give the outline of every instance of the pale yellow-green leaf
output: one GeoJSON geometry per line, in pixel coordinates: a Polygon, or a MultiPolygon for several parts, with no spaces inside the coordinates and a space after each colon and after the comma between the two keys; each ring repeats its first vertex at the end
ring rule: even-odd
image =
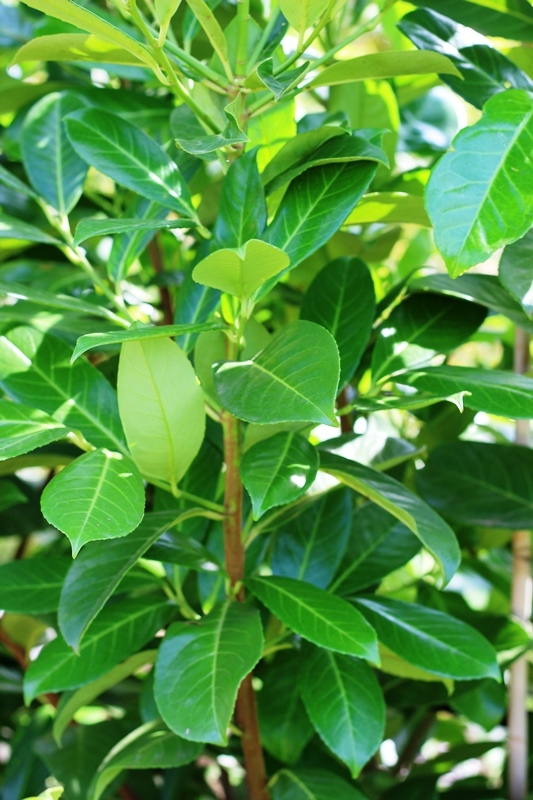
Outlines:
{"type": "Polygon", "coordinates": [[[130,36],[103,19],[96,14],[84,8],[71,0],[23,0],[25,4],[52,17],[59,19],[89,33],[95,34],[99,38],[127,51],[156,70],[158,70],[158,65],[154,58],[145,47],[130,36]]]}
{"type": "Polygon", "coordinates": [[[392,224],[403,223],[417,224],[426,227],[431,227],[431,223],[425,209],[423,196],[413,195],[400,192],[374,192],[364,196],[346,220],[344,225],[366,224],[375,222],[392,224]]]}
{"type": "Polygon", "coordinates": [[[204,0],[187,0],[188,5],[206,34],[214,50],[220,59],[228,79],[232,80],[233,75],[229,61],[227,42],[224,33],[214,15],[212,11],[204,0]]]}
{"type": "Polygon", "coordinates": [[[257,163],[260,173],[267,163],[271,161],[284,144],[297,135],[297,128],[295,116],[295,107],[294,100],[284,102],[278,102],[269,110],[250,119],[247,128],[247,134],[250,141],[246,145],[246,151],[258,146],[257,163]]]}
{"type": "Polygon", "coordinates": [[[163,44],[166,37],[167,30],[171,20],[181,4],[181,0],[155,0],[155,8],[158,19],[160,23],[160,28],[159,43],[163,44]]]}
{"type": "Polygon", "coordinates": [[[259,288],[264,282],[285,270],[289,266],[290,258],[280,249],[263,241],[252,239],[240,248],[236,249],[222,249],[214,252],[198,263],[193,272],[193,279],[198,283],[217,289],[245,300],[249,299],[255,290],[259,288]]]}
{"type": "Polygon", "coordinates": [[[280,0],[279,5],[282,12],[292,27],[299,31],[305,30],[312,24],[317,21],[320,16],[327,8],[329,4],[329,0],[280,0]]]}
{"type": "Polygon", "coordinates": [[[462,77],[453,63],[445,56],[439,53],[419,50],[411,51],[389,51],[369,54],[335,63],[323,70],[311,83],[310,87],[341,84],[370,79],[383,79],[406,75],[415,75],[432,73],[449,74],[462,77]]]}
{"type": "Polygon", "coordinates": [[[49,788],[37,796],[26,798],[23,800],[59,800],[63,794],[64,790],[63,787],[57,786],[58,787],[49,788]]]}
{"type": "Polygon", "coordinates": [[[428,682],[442,682],[450,695],[453,691],[454,685],[454,681],[449,678],[443,678],[428,672],[409,663],[380,643],[379,646],[379,653],[381,661],[380,670],[388,674],[407,679],[428,682]]]}
{"type": "Polygon", "coordinates": [[[84,61],[140,66],[144,62],[136,55],[126,49],[96,35],[85,34],[65,34],[45,35],[29,41],[18,50],[13,59],[12,64],[18,64],[29,61],[84,61]]]}
{"type": "Polygon", "coordinates": [[[199,450],[203,439],[205,427],[205,415],[203,394],[189,360],[176,343],[170,339],[150,339],[123,343],[119,364],[117,389],[120,415],[131,455],[144,477],[165,482],[175,486],[185,473],[199,450]]]}

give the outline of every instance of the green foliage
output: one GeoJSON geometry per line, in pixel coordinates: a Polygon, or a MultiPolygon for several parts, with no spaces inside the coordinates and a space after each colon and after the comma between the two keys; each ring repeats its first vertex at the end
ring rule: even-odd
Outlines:
{"type": "Polygon", "coordinates": [[[532,455],[529,447],[512,443],[533,416],[533,381],[525,364],[513,370],[512,345],[532,333],[533,164],[533,11],[528,0],[426,0],[409,4],[385,0],[283,0],[277,4],[204,0],[79,4],[70,0],[0,1],[0,771],[2,800],[201,800],[391,800],[496,798],[510,769],[501,750],[515,736],[506,708],[509,667],[530,649],[530,630],[511,617],[511,594],[520,594],[511,541],[533,527],[532,455]]]}

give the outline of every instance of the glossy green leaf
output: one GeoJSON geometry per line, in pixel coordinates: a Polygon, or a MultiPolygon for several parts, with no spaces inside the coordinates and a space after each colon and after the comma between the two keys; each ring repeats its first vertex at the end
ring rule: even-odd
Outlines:
{"type": "Polygon", "coordinates": [[[118,381],[118,396],[121,418],[133,459],[144,477],[163,481],[175,486],[186,472],[201,446],[205,429],[205,415],[203,394],[189,361],[181,349],[169,339],[149,339],[123,343],[119,364],[118,381]]]}
{"type": "Polygon", "coordinates": [[[524,159],[523,153],[530,151],[533,140],[533,95],[521,90],[509,90],[496,95],[485,104],[482,117],[478,122],[460,132],[454,141],[454,150],[444,155],[432,172],[426,191],[427,210],[434,226],[436,243],[453,278],[470,267],[483,262],[500,247],[522,237],[533,224],[533,195],[530,190],[533,180],[533,164],[524,159]]]}
{"type": "MultiPolygon", "coordinates": [[[[206,154],[213,153],[217,150],[224,147],[238,145],[250,141],[248,136],[244,132],[241,127],[240,118],[240,113],[242,105],[239,95],[235,100],[225,106],[224,112],[227,122],[223,130],[219,133],[195,136],[193,139],[187,139],[178,134],[176,140],[176,144],[187,153],[201,157],[206,154]]],[[[193,0],[196,2],[203,2],[203,0],[193,0]]],[[[210,15],[213,20],[213,15],[210,15]]]]}
{"type": "Polygon", "coordinates": [[[369,54],[350,59],[342,60],[327,67],[310,83],[311,87],[332,85],[370,79],[391,78],[404,75],[423,75],[434,73],[461,75],[456,67],[445,55],[427,51],[407,51],[387,51],[369,54]]]}
{"type": "Polygon", "coordinates": [[[0,399],[0,460],[16,457],[57,440],[66,437],[68,429],[44,412],[16,403],[0,399]]]}
{"type": "Polygon", "coordinates": [[[214,238],[219,248],[240,248],[248,241],[259,238],[265,227],[267,219],[266,205],[260,176],[257,166],[257,154],[255,150],[250,150],[232,163],[224,179],[220,200],[220,206],[214,230],[214,238]]]}
{"type": "Polygon", "coordinates": [[[31,662],[24,679],[24,695],[27,703],[40,694],[76,688],[102,676],[124,659],[144,646],[168,620],[171,610],[169,604],[160,598],[127,598],[114,603],[104,610],[82,642],[78,654],[59,637],[55,639],[44,647],[35,661],[31,662]]]}
{"type": "Polygon", "coordinates": [[[170,627],[160,648],[155,675],[155,696],[161,715],[171,730],[188,740],[206,742],[222,745],[227,743],[227,730],[233,711],[239,685],[260,659],[263,647],[263,634],[259,613],[250,607],[234,602],[227,602],[194,624],[179,622],[170,627]]]}
{"type": "Polygon", "coordinates": [[[365,662],[347,655],[343,655],[326,650],[314,649],[307,659],[302,679],[302,698],[308,714],[315,728],[325,743],[350,770],[355,778],[381,744],[385,721],[385,705],[382,692],[373,671],[365,662]]]}
{"type": "Polygon", "coordinates": [[[302,768],[295,770],[284,769],[275,774],[271,782],[271,789],[273,800],[365,800],[365,796],[351,784],[334,773],[319,769],[302,768]]]}
{"type": "MultiPolygon", "coordinates": [[[[328,587],[344,553],[349,535],[352,511],[351,494],[347,488],[339,491],[331,492],[316,500],[302,513],[286,522],[276,531],[273,541],[271,560],[271,567],[274,575],[302,580],[324,589],[328,587]]],[[[265,443],[259,442],[258,448],[265,443]]]]}
{"type": "Polygon", "coordinates": [[[392,224],[403,223],[416,224],[425,227],[431,227],[431,223],[427,215],[422,196],[400,192],[374,192],[363,196],[360,201],[345,221],[345,225],[353,225],[375,223],[392,224]]]}
{"type": "MultiPolygon", "coordinates": [[[[205,571],[209,573],[215,573],[222,570],[219,563],[219,559],[209,550],[191,536],[187,536],[181,531],[167,531],[154,543],[146,553],[146,558],[160,561],[167,564],[176,564],[197,571],[205,571]]],[[[209,512],[202,512],[202,508],[191,509],[183,514],[184,521],[195,516],[209,516],[209,512]]]]}
{"type": "Polygon", "coordinates": [[[66,121],[68,135],[76,152],[85,161],[127,188],[168,208],[190,219],[197,219],[187,186],[178,168],[161,147],[139,128],[118,116],[96,108],[91,108],[69,115],[66,121]]]}
{"type": "Polygon", "coordinates": [[[61,244],[58,240],[31,224],[10,216],[2,212],[0,215],[0,239],[11,239],[39,243],[54,245],[61,244]]]}
{"type": "Polygon", "coordinates": [[[0,295],[4,294],[9,297],[28,301],[35,304],[44,306],[48,309],[59,309],[79,314],[97,316],[109,320],[116,320],[116,316],[107,308],[87,302],[77,297],[21,284],[14,281],[0,281],[0,295]]]}
{"type": "Polygon", "coordinates": [[[533,379],[500,370],[493,370],[443,365],[439,367],[429,367],[402,375],[401,382],[440,395],[451,395],[458,392],[468,392],[464,396],[464,404],[469,408],[514,419],[533,419],[533,379]]]}
{"type": "Polygon", "coordinates": [[[361,259],[342,257],[332,262],[319,272],[310,285],[303,299],[300,316],[304,319],[320,324],[330,332],[338,346],[341,366],[339,385],[343,386],[353,375],[369,340],[375,313],[375,299],[373,282],[369,269],[361,259]]]}
{"type": "Polygon", "coordinates": [[[436,354],[450,352],[472,336],[482,323],[486,315],[486,309],[482,306],[462,300],[441,295],[425,293],[410,295],[397,306],[382,324],[372,356],[372,381],[376,383],[410,369],[430,364],[436,354]]]}
{"type": "Polygon", "coordinates": [[[185,219],[167,219],[163,220],[147,219],[128,219],[124,218],[103,220],[102,219],[82,219],[77,225],[73,245],[77,245],[94,236],[101,236],[118,233],[128,233],[138,231],[147,231],[163,229],[171,229],[196,227],[198,221],[185,219]]]}
{"type": "Polygon", "coordinates": [[[270,278],[284,272],[289,267],[289,259],[283,251],[272,245],[257,239],[252,239],[238,249],[223,249],[215,251],[199,262],[195,267],[192,274],[193,280],[204,285],[217,289],[240,298],[245,301],[270,278]]]}
{"type": "Polygon", "coordinates": [[[533,315],[533,229],[530,229],[521,239],[505,247],[499,265],[499,279],[507,291],[518,301],[529,316],[533,315]]]}
{"type": "Polygon", "coordinates": [[[79,338],[71,358],[72,363],[78,359],[82,354],[93,348],[111,346],[124,343],[150,341],[158,339],[167,339],[178,336],[212,330],[219,330],[225,327],[223,323],[217,322],[204,323],[182,324],[152,327],[142,326],[119,331],[106,333],[95,333],[87,334],[79,338]]]}
{"type": "Polygon", "coordinates": [[[170,731],[161,721],[156,720],[147,723],[134,730],[112,748],[99,767],[94,777],[88,796],[88,800],[99,800],[107,786],[124,770],[149,769],[166,769],[179,767],[195,760],[201,752],[201,747],[198,743],[185,740],[170,731]]]}
{"type": "Polygon", "coordinates": [[[270,508],[292,502],[306,492],[316,476],[319,460],[317,451],[306,439],[292,432],[278,434],[249,448],[244,455],[241,464],[241,473],[243,482],[251,497],[254,511],[254,518],[257,519],[270,508]]]}
{"type": "Polygon", "coordinates": [[[116,666],[100,678],[74,691],[62,695],[53,724],[53,735],[56,742],[60,747],[63,735],[72,720],[75,713],[81,708],[88,705],[102,694],[142,668],[154,663],[157,655],[157,650],[146,650],[131,656],[122,663],[116,666]]]}
{"type": "Polygon", "coordinates": [[[127,535],[139,525],[144,513],[145,496],[142,479],[134,463],[128,457],[105,450],[95,450],[80,457],[66,467],[46,486],[41,499],[41,508],[46,520],[67,535],[71,542],[74,558],[86,542],[100,539],[110,539],[127,535]]]}
{"type": "MultiPolygon", "coordinates": [[[[175,324],[194,325],[206,322],[211,319],[220,302],[220,292],[197,283],[193,280],[191,271],[188,271],[177,295],[174,313],[175,324]]],[[[188,354],[194,347],[200,335],[191,332],[182,334],[176,337],[177,344],[188,354]]]]}
{"type": "Polygon", "coordinates": [[[340,598],[301,580],[283,577],[270,577],[268,578],[254,578],[247,581],[247,585],[255,596],[279,619],[297,634],[319,646],[338,652],[356,656],[378,662],[377,644],[374,631],[351,605],[340,598]]]}
{"type": "Polygon", "coordinates": [[[271,343],[251,360],[242,362],[223,362],[215,367],[214,377],[217,394],[222,405],[236,416],[249,422],[268,423],[295,421],[305,421],[336,425],[334,403],[339,377],[339,359],[337,346],[332,336],[321,326],[304,320],[286,325],[276,334],[271,343]]]}
{"type": "Polygon", "coordinates": [[[267,192],[271,193],[311,168],[323,165],[337,163],[349,163],[367,161],[380,163],[388,167],[388,158],[381,146],[381,142],[384,131],[379,129],[369,129],[365,131],[356,131],[352,134],[342,128],[334,127],[335,134],[331,133],[332,126],[326,126],[317,130],[301,134],[286,143],[267,166],[262,176],[267,192]]]}
{"type": "MultiPolygon", "coordinates": [[[[526,0],[497,0],[493,2],[465,0],[447,0],[445,7],[446,14],[451,18],[462,24],[472,26],[486,36],[502,37],[529,42],[533,41],[533,10],[526,0]]],[[[442,0],[415,0],[414,5],[422,6],[439,11],[443,11],[442,0]]]]}
{"type": "Polygon", "coordinates": [[[47,557],[29,558],[10,562],[0,565],[0,607],[5,611],[20,614],[39,614],[57,611],[62,584],[71,562],[69,558],[49,555],[47,557]]]}
{"type": "Polygon", "coordinates": [[[428,51],[434,51],[433,55],[444,54],[455,67],[459,76],[441,73],[442,78],[455,92],[478,108],[482,108],[485,102],[493,95],[510,88],[532,90],[533,81],[511,61],[475,30],[465,27],[438,13],[427,8],[414,10],[402,18],[398,27],[425,55],[429,55],[428,51]]]}
{"type": "Polygon", "coordinates": [[[106,64],[118,64],[142,66],[143,62],[136,55],[117,45],[93,34],[67,33],[60,33],[40,36],[24,44],[16,53],[11,64],[22,64],[29,61],[63,61],[74,62],[78,61],[99,62],[106,64]]]}
{"type": "Polygon", "coordinates": [[[223,66],[227,77],[232,79],[232,73],[228,57],[228,48],[226,39],[218,21],[212,12],[208,4],[203,0],[187,0],[187,4],[202,27],[213,49],[219,58],[223,66]]]}
{"type": "Polygon", "coordinates": [[[256,65],[255,72],[252,72],[245,82],[245,88],[253,86],[254,89],[257,85],[255,75],[271,91],[277,101],[281,99],[295,84],[300,76],[307,71],[309,64],[307,61],[293,69],[287,70],[276,76],[274,74],[275,69],[273,58],[269,58],[256,65]]]}
{"type": "Polygon", "coordinates": [[[116,394],[104,376],[85,359],[69,367],[71,349],[58,339],[28,327],[19,327],[0,337],[0,385],[6,394],[14,400],[48,413],[71,430],[79,430],[91,444],[127,453],[118,411],[116,394]]]}
{"type": "Polygon", "coordinates": [[[38,195],[25,183],[18,178],[4,166],[0,164],[0,184],[31,199],[37,199],[38,195]]]}
{"type": "Polygon", "coordinates": [[[292,765],[297,763],[303,750],[313,734],[313,728],[308,718],[301,699],[300,684],[300,666],[301,658],[295,651],[282,651],[277,653],[275,659],[262,679],[263,686],[257,697],[257,701],[261,740],[266,750],[279,761],[292,765]]]}
{"type": "Polygon", "coordinates": [[[500,681],[500,672],[496,659],[496,653],[486,639],[472,627],[457,619],[441,612],[423,606],[382,597],[354,599],[357,606],[375,628],[379,638],[389,649],[417,667],[443,677],[458,679],[470,679],[490,677],[500,681]]]}
{"type": "Polygon", "coordinates": [[[444,584],[449,581],[459,566],[460,560],[460,551],[454,532],[430,507],[396,480],[371,468],[331,453],[322,452],[320,469],[327,472],[383,508],[402,522],[417,536],[425,548],[430,552],[437,562],[444,584]]]}
{"type": "MultiPolygon", "coordinates": [[[[145,231],[139,230],[118,234],[114,237],[112,246],[107,263],[107,273],[117,284],[126,277],[131,266],[144,250],[155,234],[155,230],[151,229],[145,231]]],[[[143,197],[135,196],[125,212],[128,217],[146,221],[164,221],[168,215],[168,209],[158,203],[143,197]]]]}
{"type": "Polygon", "coordinates": [[[525,447],[478,442],[457,441],[439,446],[433,450],[425,468],[417,473],[417,488],[424,499],[447,517],[466,524],[517,529],[533,529],[533,485],[530,479],[533,469],[533,452],[525,447]]]}
{"type": "Polygon", "coordinates": [[[68,139],[64,120],[65,116],[84,107],[85,103],[80,97],[70,92],[50,93],[39,100],[30,110],[25,118],[21,133],[21,148],[24,165],[29,178],[36,191],[61,215],[68,214],[77,203],[81,195],[88,167],[84,160],[79,157],[68,139]]]}
{"type": "Polygon", "coordinates": [[[367,503],[361,507],[356,509],[351,520],[351,534],[347,544],[345,557],[330,590],[346,595],[379,583],[384,577],[405,564],[420,551],[421,543],[409,529],[392,515],[374,503],[367,503]]]}
{"type": "Polygon", "coordinates": [[[71,647],[78,649],[81,640],[89,627],[126,574],[134,565],[161,536],[179,522],[187,512],[179,513],[165,511],[147,514],[134,532],[127,537],[104,542],[100,541],[89,542],[71,565],[63,585],[59,607],[58,619],[61,632],[65,640],[71,647]]]}
{"type": "Polygon", "coordinates": [[[367,189],[375,174],[377,167],[376,162],[365,161],[328,164],[307,170],[292,181],[283,199],[273,220],[262,235],[265,240],[285,251],[290,259],[291,269],[322,246],[338,230],[367,189]]]}

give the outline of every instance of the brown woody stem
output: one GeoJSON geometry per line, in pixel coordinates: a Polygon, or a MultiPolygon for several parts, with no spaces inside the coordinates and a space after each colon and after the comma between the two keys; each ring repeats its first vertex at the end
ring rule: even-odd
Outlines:
{"type": "MultiPolygon", "coordinates": [[[[241,446],[242,433],[240,421],[228,412],[224,411],[221,416],[223,432],[225,468],[225,516],[223,524],[226,569],[230,584],[230,596],[240,602],[245,601],[243,584],[245,556],[242,527],[242,508],[243,488],[240,472],[241,446]]],[[[242,682],[238,692],[235,715],[237,723],[242,733],[242,742],[246,771],[246,780],[250,800],[269,800],[266,771],[260,737],[254,689],[252,683],[252,677],[250,673],[242,682]]],[[[237,360],[239,349],[237,343],[228,339],[226,353],[228,360],[237,360]]]]}

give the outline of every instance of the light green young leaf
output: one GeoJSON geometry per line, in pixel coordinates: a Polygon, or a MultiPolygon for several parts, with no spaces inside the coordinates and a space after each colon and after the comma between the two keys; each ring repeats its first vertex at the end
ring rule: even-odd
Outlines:
{"type": "Polygon", "coordinates": [[[107,333],[96,333],[86,334],[79,338],[71,358],[71,363],[75,362],[82,354],[93,348],[111,346],[126,343],[159,339],[167,339],[178,336],[206,331],[221,330],[226,326],[220,322],[206,322],[204,323],[182,324],[152,327],[145,326],[133,327],[127,330],[115,331],[107,333]]]}
{"type": "Polygon", "coordinates": [[[355,778],[381,744],[385,722],[385,705],[381,688],[371,668],[364,662],[351,656],[343,655],[323,649],[314,649],[306,660],[302,680],[302,698],[307,712],[320,737],[342,762],[346,764],[355,778]]]}
{"type": "Polygon", "coordinates": [[[460,552],[456,537],[453,531],[442,518],[437,515],[430,507],[396,480],[367,466],[324,451],[321,455],[320,469],[332,475],[383,508],[402,522],[418,537],[426,549],[433,555],[439,566],[444,584],[448,583],[460,564],[460,552]]]}
{"type": "Polygon", "coordinates": [[[533,227],[519,240],[505,247],[499,265],[499,280],[507,290],[522,306],[526,314],[531,317],[533,312],[533,227]]]}
{"type": "Polygon", "coordinates": [[[334,773],[323,770],[306,768],[293,770],[284,769],[275,774],[270,783],[273,800],[366,800],[365,796],[351,784],[334,773]]]}
{"type": "Polygon", "coordinates": [[[279,5],[282,12],[292,27],[297,31],[302,33],[314,23],[316,23],[321,15],[328,8],[329,0],[281,0],[279,5]]]}
{"type": "Polygon", "coordinates": [[[25,4],[52,17],[59,19],[77,28],[88,32],[120,48],[124,49],[157,71],[158,67],[157,62],[148,50],[135,39],[89,10],[84,8],[71,0],[22,0],[25,4]]]}
{"type": "Polygon", "coordinates": [[[63,787],[54,787],[52,788],[48,788],[38,796],[35,796],[30,798],[26,798],[23,800],[59,800],[62,796],[64,791],[63,787]]]}
{"type": "Polygon", "coordinates": [[[99,62],[106,64],[118,64],[136,66],[142,66],[145,62],[131,52],[111,42],[93,34],[67,33],[40,36],[24,44],[16,53],[12,61],[13,65],[33,61],[65,61],[74,62],[78,61],[99,62]]]}
{"type": "Polygon", "coordinates": [[[439,53],[420,50],[407,51],[387,51],[369,54],[350,59],[339,61],[321,71],[317,77],[310,83],[311,87],[335,85],[370,79],[383,79],[406,75],[424,75],[433,73],[450,74],[460,77],[460,73],[452,62],[445,56],[439,53]]]}
{"type": "Polygon", "coordinates": [[[442,612],[416,604],[399,601],[383,597],[361,597],[354,600],[357,606],[376,630],[379,638],[389,649],[417,667],[443,677],[467,680],[489,677],[499,681],[501,677],[494,649],[480,633],[469,625],[442,612]]]}
{"type": "MultiPolygon", "coordinates": [[[[144,197],[151,199],[189,219],[198,220],[193,207],[188,188],[176,164],[158,144],[138,127],[116,115],[98,108],[89,108],[69,115],[65,122],[69,138],[78,155],[88,163],[126,187],[144,197]]],[[[72,0],[67,1],[73,5],[72,0]]]]}
{"type": "Polygon", "coordinates": [[[122,663],[117,665],[103,676],[73,692],[63,694],[61,698],[53,724],[53,735],[56,742],[60,747],[63,734],[69,725],[74,715],[81,707],[90,705],[92,701],[102,694],[142,668],[155,662],[158,650],[146,650],[131,656],[122,663]]]}
{"type": "Polygon", "coordinates": [[[261,424],[296,421],[304,421],[337,425],[334,406],[339,377],[339,358],[337,346],[331,334],[315,323],[304,321],[297,321],[284,326],[274,337],[271,343],[251,360],[242,362],[223,362],[215,367],[214,377],[217,394],[222,405],[238,417],[247,421],[261,424]]]}
{"type": "Polygon", "coordinates": [[[223,32],[218,22],[210,8],[204,0],[187,0],[187,4],[202,27],[220,61],[229,80],[232,80],[233,75],[229,61],[227,42],[223,32]]]}
{"type": "Polygon", "coordinates": [[[215,251],[199,262],[195,267],[192,274],[193,279],[199,283],[228,293],[247,301],[255,291],[267,280],[281,273],[288,268],[290,261],[287,255],[280,249],[263,241],[252,239],[238,249],[223,249],[215,251]]]}
{"type": "Polygon", "coordinates": [[[67,136],[64,119],[66,115],[85,107],[86,103],[76,94],[69,92],[49,93],[34,104],[24,119],[21,134],[21,150],[25,169],[34,188],[60,215],[67,215],[77,203],[81,195],[88,168],[86,162],[78,156],[67,136]]]}
{"type": "Polygon", "coordinates": [[[0,461],[27,453],[35,449],[65,437],[68,433],[69,429],[43,412],[20,404],[5,400],[0,400],[0,461]]]}
{"type": "Polygon", "coordinates": [[[107,786],[125,769],[165,769],[176,768],[194,761],[200,754],[203,746],[199,743],[188,741],[169,731],[165,724],[159,720],[147,723],[134,730],[114,746],[99,766],[89,790],[88,800],[99,800],[107,786]]]}
{"type": "Polygon", "coordinates": [[[44,647],[35,660],[31,662],[24,679],[24,695],[26,704],[40,694],[78,688],[106,674],[116,665],[144,646],[166,624],[172,611],[171,605],[159,598],[142,597],[138,598],[126,598],[110,605],[102,613],[80,645],[78,654],[59,636],[44,647]]]}
{"type": "Polygon", "coordinates": [[[175,487],[186,472],[200,448],[204,436],[205,424],[204,397],[191,364],[179,346],[169,339],[150,339],[123,343],[119,365],[117,389],[120,413],[132,457],[144,477],[166,482],[175,487]]]}
{"type": "Polygon", "coordinates": [[[102,449],[89,452],[78,458],[58,473],[46,487],[41,498],[41,507],[43,514],[48,521],[69,537],[74,558],[86,542],[101,539],[110,539],[125,536],[138,526],[143,517],[145,499],[142,479],[134,463],[128,457],[102,449]]]}
{"type": "Polygon", "coordinates": [[[227,602],[194,624],[179,622],[169,628],[160,648],[155,675],[155,697],[161,715],[171,730],[188,740],[223,745],[227,743],[227,730],[233,711],[239,685],[261,658],[263,647],[263,635],[259,611],[235,602],[227,602]]]}
{"type": "Polygon", "coordinates": [[[155,0],[154,3],[155,10],[160,24],[160,32],[158,40],[160,46],[164,43],[171,20],[181,4],[181,0],[155,0]]]}
{"type": "Polygon", "coordinates": [[[377,664],[379,659],[375,632],[359,613],[346,601],[308,583],[290,578],[278,577],[268,578],[254,578],[247,581],[247,585],[252,593],[279,619],[297,634],[319,646],[334,651],[367,659],[377,664]]]}
{"type": "Polygon", "coordinates": [[[391,224],[406,223],[420,225],[424,227],[432,227],[424,206],[424,201],[421,196],[408,194],[400,192],[374,192],[363,196],[361,200],[345,221],[345,225],[352,225],[376,223],[391,224]]]}
{"type": "Polygon", "coordinates": [[[317,450],[305,438],[292,432],[278,434],[249,448],[244,455],[241,462],[241,473],[243,482],[251,497],[255,519],[257,519],[270,508],[292,502],[305,493],[315,478],[319,462],[317,450]]]}
{"type": "Polygon", "coordinates": [[[198,221],[190,219],[166,219],[162,220],[152,219],[129,219],[125,218],[113,219],[82,219],[77,225],[75,234],[73,244],[77,245],[94,236],[103,236],[108,234],[123,233],[128,233],[136,231],[147,231],[163,229],[171,229],[197,227],[198,221]]]}
{"type": "Polygon", "coordinates": [[[71,563],[70,557],[54,556],[49,554],[45,557],[26,558],[0,565],[0,608],[8,612],[20,614],[40,614],[56,611],[58,607],[61,589],[66,574],[71,563]]]}
{"type": "Polygon", "coordinates": [[[432,172],[426,190],[426,206],[435,230],[435,239],[451,276],[455,277],[471,267],[484,262],[499,248],[522,237],[533,224],[533,160],[524,158],[524,153],[530,152],[533,145],[533,94],[520,90],[508,90],[495,95],[486,102],[481,119],[473,125],[461,131],[454,140],[454,150],[441,158],[432,172]]]}

